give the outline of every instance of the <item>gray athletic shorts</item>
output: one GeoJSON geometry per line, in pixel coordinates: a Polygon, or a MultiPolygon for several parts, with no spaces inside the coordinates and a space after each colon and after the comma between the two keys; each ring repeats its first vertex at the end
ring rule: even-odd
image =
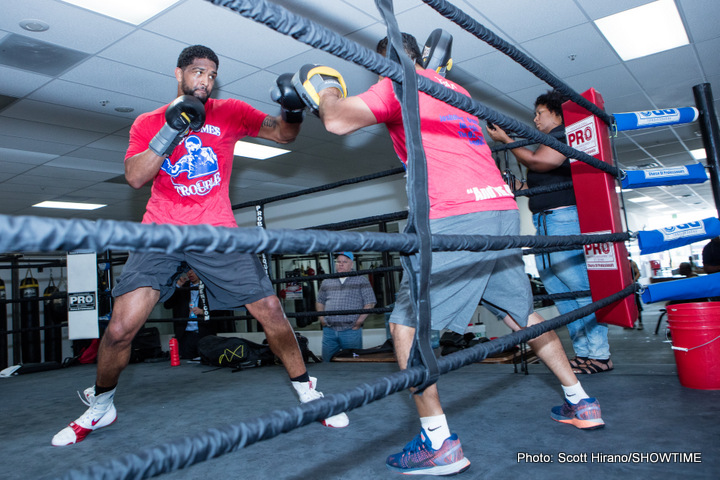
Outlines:
{"type": "Polygon", "coordinates": [[[160,302],[170,299],[175,289],[177,278],[189,268],[193,269],[205,285],[209,303],[213,309],[234,309],[275,294],[273,287],[256,255],[240,253],[207,253],[185,252],[170,254],[146,252],[132,252],[112,292],[113,296],[117,297],[141,287],[150,287],[160,292],[160,302]]]}
{"type": "MultiPolygon", "coordinates": [[[[533,308],[532,291],[525,271],[520,248],[496,251],[476,252],[461,251],[453,252],[433,252],[429,294],[431,307],[432,329],[439,330],[448,329],[463,334],[481,299],[494,305],[506,312],[521,326],[525,326],[533,308]]],[[[519,235],[519,214],[517,210],[479,212],[429,221],[432,234],[450,234],[512,236],[519,235]]],[[[396,300],[389,322],[415,327],[416,320],[410,300],[408,280],[404,275],[396,300]]],[[[416,266],[417,258],[414,254],[411,258],[416,266]]]]}

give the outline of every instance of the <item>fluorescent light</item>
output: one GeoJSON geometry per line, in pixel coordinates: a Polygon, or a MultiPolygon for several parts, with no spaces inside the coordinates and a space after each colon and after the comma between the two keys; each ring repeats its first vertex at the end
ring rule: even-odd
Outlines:
{"type": "Polygon", "coordinates": [[[647,208],[652,209],[660,209],[669,208],[668,206],[660,204],[655,204],[657,205],[648,205],[647,208]]]}
{"type": "Polygon", "coordinates": [[[239,141],[235,144],[234,151],[234,155],[261,160],[263,160],[291,152],[289,150],[241,141],[239,141]]]}
{"type": "Polygon", "coordinates": [[[699,160],[706,159],[707,157],[706,151],[703,147],[699,149],[695,149],[690,151],[690,152],[694,159],[699,160]]]}
{"type": "Polygon", "coordinates": [[[649,197],[643,196],[635,198],[630,198],[627,200],[637,203],[641,203],[646,202],[653,201],[653,199],[649,197]]]}
{"type": "Polygon", "coordinates": [[[94,12],[136,25],[142,23],[156,15],[180,0],[128,0],[118,1],[96,0],[61,0],[63,1],[94,12]]]}
{"type": "Polygon", "coordinates": [[[85,210],[93,210],[107,206],[103,204],[77,203],[73,202],[49,201],[45,201],[34,205],[32,207],[51,208],[62,209],[85,210]]]}
{"type": "Polygon", "coordinates": [[[624,11],[596,20],[594,22],[624,62],[634,59],[689,44],[688,36],[673,0],[659,0],[651,3],[624,11]]]}

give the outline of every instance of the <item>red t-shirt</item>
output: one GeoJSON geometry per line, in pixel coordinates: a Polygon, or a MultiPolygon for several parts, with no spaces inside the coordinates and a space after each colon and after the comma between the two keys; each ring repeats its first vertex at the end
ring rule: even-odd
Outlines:
{"type": "MultiPolygon", "coordinates": [[[[491,152],[485,141],[477,118],[420,91],[419,99],[422,139],[428,169],[428,191],[430,202],[430,218],[434,219],[482,211],[518,209],[513,194],[503,179],[492,157],[491,152]]],[[[393,91],[392,82],[388,77],[358,96],[367,104],[379,123],[386,123],[396,152],[403,163],[407,164],[407,153],[401,107],[393,91]]],[[[464,95],[470,96],[464,88],[444,78],[432,70],[422,70],[417,73],[464,95]]]]}
{"type": "MultiPolygon", "coordinates": [[[[205,105],[206,121],[200,132],[191,132],[164,162],[153,182],[151,194],[142,223],[174,224],[178,225],[205,224],[216,226],[237,227],[229,197],[229,185],[232,169],[234,144],[244,136],[257,136],[266,115],[241,101],[233,99],[223,100],[209,99],[205,105]]],[[[131,127],[129,147],[125,159],[147,150],[150,141],[165,123],[166,105],[154,111],[140,115],[131,127]]]]}

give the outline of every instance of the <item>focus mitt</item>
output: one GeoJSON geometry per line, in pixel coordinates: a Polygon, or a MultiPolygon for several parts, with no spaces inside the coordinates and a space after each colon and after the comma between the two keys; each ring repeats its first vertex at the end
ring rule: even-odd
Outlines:
{"type": "Polygon", "coordinates": [[[421,57],[421,66],[426,69],[432,69],[444,77],[452,67],[451,48],[452,50],[452,35],[439,28],[431,33],[426,42],[421,57]]]}
{"type": "Polygon", "coordinates": [[[293,85],[305,104],[308,106],[315,115],[319,115],[319,93],[326,88],[336,88],[340,91],[343,98],[347,96],[347,88],[343,78],[339,72],[331,67],[312,64],[305,64],[292,78],[293,85]]]}

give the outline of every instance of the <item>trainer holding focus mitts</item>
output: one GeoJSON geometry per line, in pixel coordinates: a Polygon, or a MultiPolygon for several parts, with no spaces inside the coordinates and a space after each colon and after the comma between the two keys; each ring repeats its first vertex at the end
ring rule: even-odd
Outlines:
{"type": "MultiPolygon", "coordinates": [[[[229,197],[230,177],[233,169],[234,145],[240,139],[247,136],[262,138],[284,144],[293,141],[298,134],[303,117],[304,104],[293,87],[290,74],[280,75],[273,86],[271,96],[280,105],[281,115],[270,116],[237,99],[210,99],[220,60],[210,48],[196,45],[185,48],[180,55],[174,72],[178,83],[177,98],[167,106],[139,116],[133,124],[125,160],[125,173],[128,184],[137,189],[152,180],[152,188],[143,223],[237,227],[229,197]]],[[[194,252],[164,253],[138,251],[131,253],[113,291],[115,299],[113,315],[99,345],[96,384],[84,390],[82,399],[90,408],[53,438],[52,445],[59,446],[79,443],[92,431],[111,425],[117,417],[113,399],[120,375],[128,363],[132,340],[156,304],[171,298],[178,277],[190,267],[205,286],[208,303],[217,309],[230,310],[244,306],[261,324],[273,353],[279,357],[301,402],[307,402],[323,396],[317,389],[317,379],[309,377],[294,332],[285,315],[271,283],[256,255],[241,253],[194,252]]],[[[347,415],[341,413],[322,421],[326,426],[343,427],[348,425],[347,415]]]]}

